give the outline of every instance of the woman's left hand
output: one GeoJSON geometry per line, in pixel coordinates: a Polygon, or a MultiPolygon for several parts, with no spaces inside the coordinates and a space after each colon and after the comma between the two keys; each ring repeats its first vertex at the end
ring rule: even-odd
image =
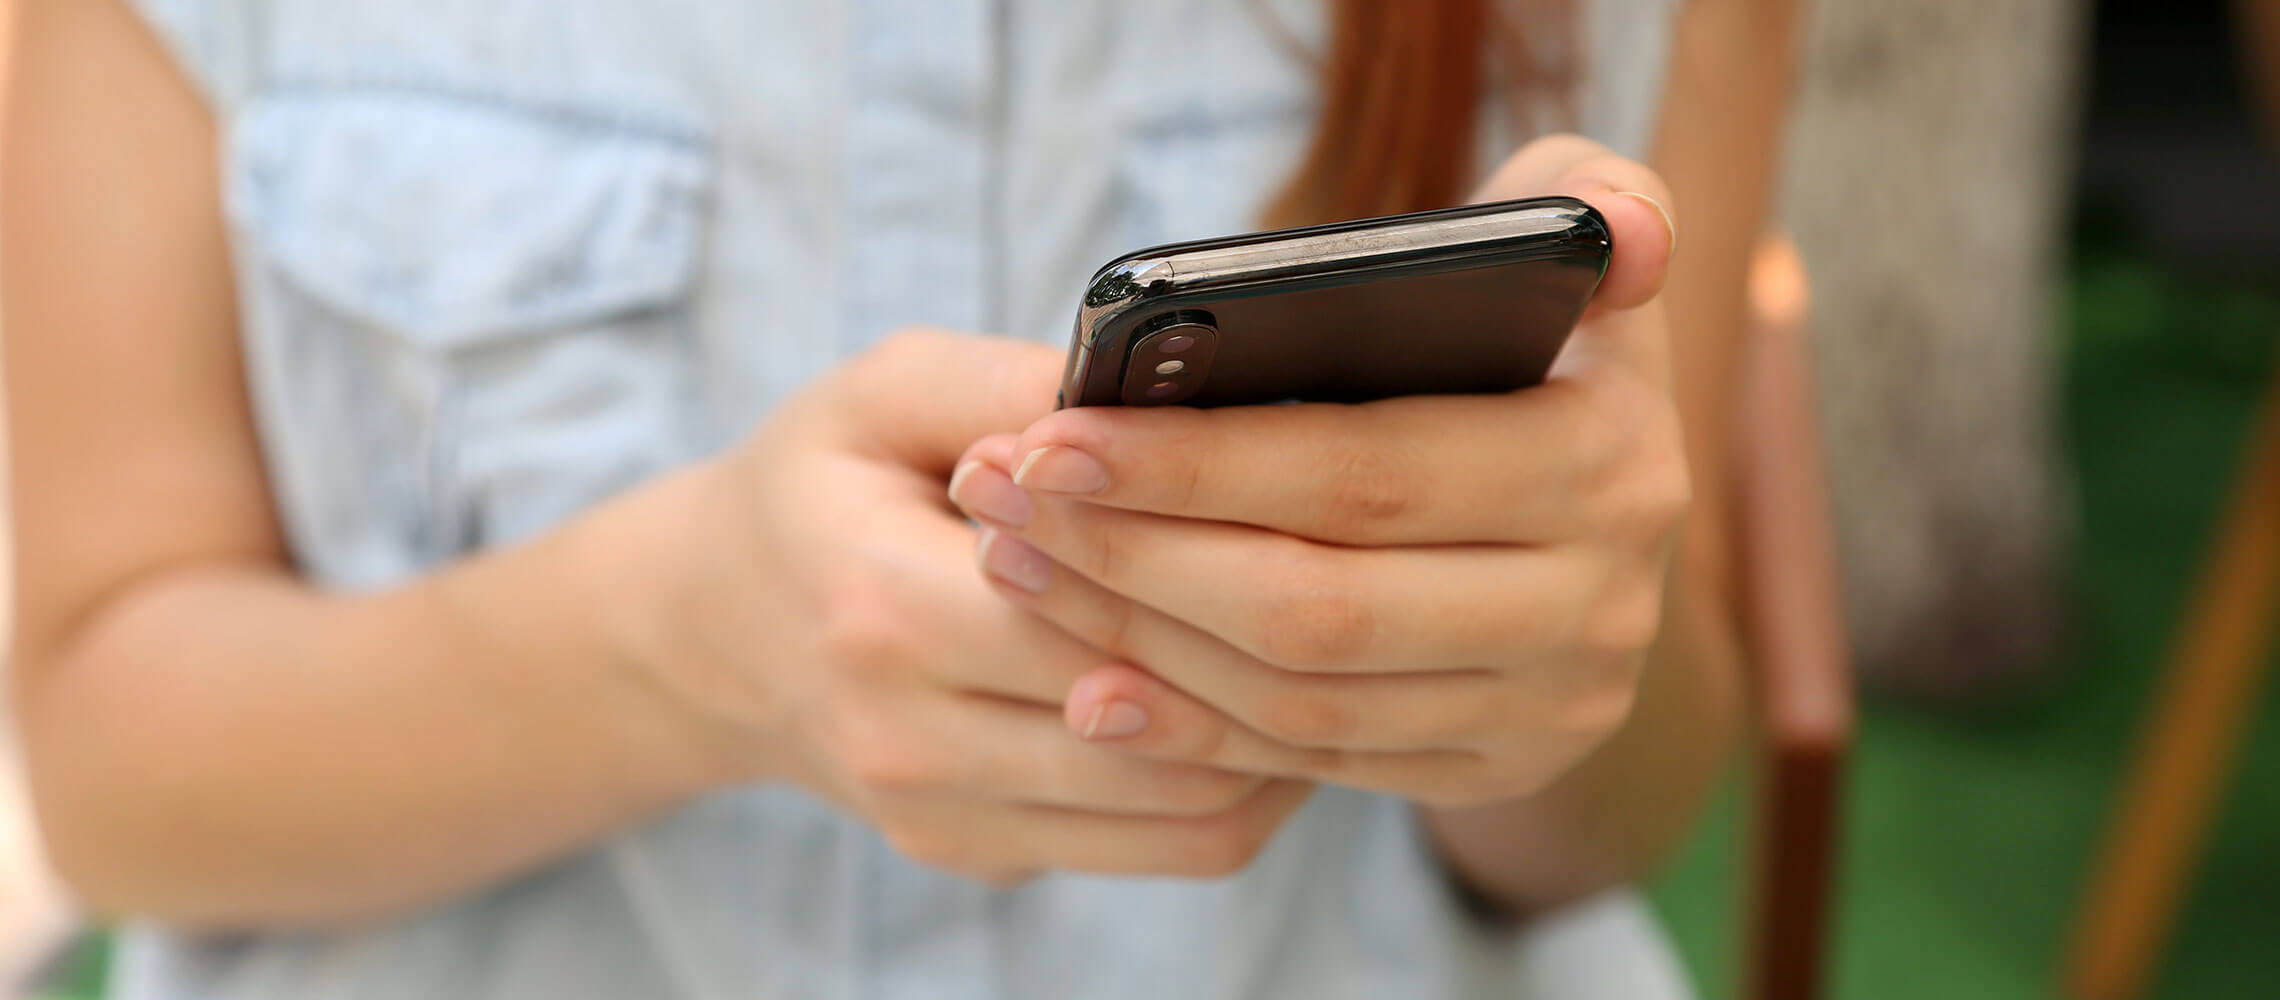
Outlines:
{"type": "Polygon", "coordinates": [[[1690,490],[1657,296],[1672,246],[1664,184],[1649,170],[1579,138],[1553,136],[1522,149],[1486,189],[1493,198],[1559,191],[1589,200],[1612,227],[1616,254],[1592,307],[1545,385],[1504,396],[1410,397],[1363,404],[1223,408],[1080,408],[1053,413],[1018,435],[984,439],[967,453],[950,488],[953,501],[983,524],[978,558],[1002,594],[1132,665],[1098,668],[1078,680],[1065,703],[1067,723],[1085,736],[1153,757],[1380,790],[1443,806],[1523,797],[1546,786],[1624,724],[1660,620],[1665,570],[1690,490]]]}

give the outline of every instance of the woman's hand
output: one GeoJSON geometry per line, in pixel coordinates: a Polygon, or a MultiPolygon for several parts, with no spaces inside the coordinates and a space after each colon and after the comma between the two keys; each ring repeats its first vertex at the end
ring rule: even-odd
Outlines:
{"type": "Polygon", "coordinates": [[[1085,408],[1051,414],[1020,434],[987,437],[964,457],[950,492],[957,505],[986,524],[978,559],[1003,595],[1085,641],[1139,666],[1098,668],[1079,680],[1066,704],[1066,724],[1086,737],[1157,759],[1372,788],[1443,806],[1506,800],[1541,790],[1625,723],[1658,622],[1672,537],[1690,498],[1687,470],[1670,384],[1663,318],[1654,302],[1672,246],[1663,185],[1650,171],[1580,139],[1560,137],[1528,146],[1489,185],[1499,198],[1560,190],[1590,200],[1612,226],[1617,254],[1589,313],[1545,386],[1498,397],[1411,397],[1366,404],[1195,409],[1085,408]]]}
{"type": "MultiPolygon", "coordinates": [[[[335,927],[422,910],[502,882],[723,785],[773,779],[800,782],[882,829],[914,856],[994,879],[1049,867],[1137,873],[1216,873],[1240,866],[1305,795],[1305,788],[1088,746],[1058,724],[1070,683],[1103,655],[998,600],[969,569],[973,530],[939,499],[957,455],[982,434],[1023,427],[1049,409],[1059,352],[976,338],[907,335],[819,380],[730,453],[633,489],[516,544],[494,547],[389,586],[335,586],[303,575],[265,470],[231,282],[215,121],[127,4],[58,0],[19,6],[21,36],[5,142],[5,242],[41,250],[2,256],[18,593],[9,700],[53,860],[91,908],[205,930],[335,927]]],[[[354,557],[354,577],[396,564],[354,557]]]]}
{"type": "Polygon", "coordinates": [[[1049,410],[1060,352],[1010,341],[932,332],[903,333],[822,379],[788,403],[746,444],[697,472],[701,530],[684,586],[667,585],[674,617],[651,626],[649,663],[670,692],[724,720],[753,777],[793,780],[878,827],[898,849],[918,861],[996,882],[1051,868],[1138,874],[1217,875],[1241,868],[1306,796],[1307,785],[1242,775],[1197,763],[1154,761],[1085,742],[1061,725],[1061,705],[1079,676],[1110,661],[1105,654],[998,599],[970,570],[975,530],[940,501],[942,482],[958,452],[987,427],[1017,427],[1049,410]]]}

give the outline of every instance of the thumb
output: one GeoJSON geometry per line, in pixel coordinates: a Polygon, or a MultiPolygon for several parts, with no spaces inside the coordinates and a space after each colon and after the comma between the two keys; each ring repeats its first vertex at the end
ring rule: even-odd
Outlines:
{"type": "Polygon", "coordinates": [[[1589,202],[1607,223],[1615,252],[1594,299],[1593,312],[1632,308],[1650,301],[1661,289],[1675,244],[1675,231],[1668,209],[1672,198],[1664,181],[1651,169],[1578,135],[1553,135],[1530,142],[1507,160],[1476,193],[1476,200],[1498,200],[1564,194],[1589,202]]]}
{"type": "Polygon", "coordinates": [[[1670,204],[1669,188],[1653,170],[1580,136],[1554,135],[1531,142],[1509,159],[1478,192],[1485,198],[1518,198],[1557,193],[1576,197],[1592,205],[1607,224],[1614,253],[1589,309],[1554,367],[1554,374],[1573,373],[1598,362],[1613,362],[1650,375],[1656,382],[1667,384],[1669,371],[1666,327],[1655,299],[1664,284],[1675,247],[1675,231],[1666,206],[1670,204]]]}
{"type": "Polygon", "coordinates": [[[961,454],[976,440],[994,433],[1018,432],[1053,410],[1063,352],[1047,346],[1008,338],[958,333],[930,328],[913,328],[896,332],[834,373],[827,390],[841,442],[851,449],[934,474],[947,475],[961,454]]]}

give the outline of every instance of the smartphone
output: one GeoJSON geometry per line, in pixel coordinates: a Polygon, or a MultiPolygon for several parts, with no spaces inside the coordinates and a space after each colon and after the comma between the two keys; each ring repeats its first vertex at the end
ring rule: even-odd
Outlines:
{"type": "Polygon", "coordinates": [[[1540,383],[1589,302],[1609,262],[1613,243],[1603,218],[1586,203],[1571,198],[1546,197],[1166,245],[1124,255],[1101,268],[1089,283],[1079,311],[1060,396],[1062,406],[1218,406],[1288,402],[1360,402],[1403,395],[1503,393],[1540,383]]]}

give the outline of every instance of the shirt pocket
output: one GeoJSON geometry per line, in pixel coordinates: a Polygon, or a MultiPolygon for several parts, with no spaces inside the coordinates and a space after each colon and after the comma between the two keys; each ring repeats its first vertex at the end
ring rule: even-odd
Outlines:
{"type": "Polygon", "coordinates": [[[282,89],[250,103],[232,127],[227,205],[239,238],[249,354],[279,490],[299,543],[382,576],[532,533],[689,457],[696,414],[691,301],[712,177],[709,150],[700,130],[593,109],[542,104],[436,89],[355,86],[282,89]]]}

